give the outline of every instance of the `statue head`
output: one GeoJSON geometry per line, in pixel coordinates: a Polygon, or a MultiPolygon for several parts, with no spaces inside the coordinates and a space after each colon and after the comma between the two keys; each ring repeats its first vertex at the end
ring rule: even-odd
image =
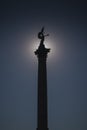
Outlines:
{"type": "Polygon", "coordinates": [[[43,39],[47,36],[49,36],[49,34],[45,35],[44,28],[43,26],[41,30],[38,34],[38,38],[42,40],[45,40],[43,39]]]}

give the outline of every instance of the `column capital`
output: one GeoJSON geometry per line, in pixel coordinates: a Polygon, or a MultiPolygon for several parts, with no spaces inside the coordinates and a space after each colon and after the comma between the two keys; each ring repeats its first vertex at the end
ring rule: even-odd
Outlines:
{"type": "Polygon", "coordinates": [[[49,48],[45,48],[45,45],[44,44],[40,44],[38,48],[34,53],[35,53],[35,56],[36,54],[38,58],[47,58],[47,54],[51,51],[50,50],[49,48]]]}

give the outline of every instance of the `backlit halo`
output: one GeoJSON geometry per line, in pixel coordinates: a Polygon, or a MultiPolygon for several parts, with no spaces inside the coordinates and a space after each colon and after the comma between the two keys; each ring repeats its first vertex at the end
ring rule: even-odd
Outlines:
{"type": "MultiPolygon", "coordinates": [[[[61,56],[60,45],[56,42],[57,41],[49,37],[47,37],[46,39],[45,37],[44,44],[46,48],[50,49],[50,52],[48,54],[48,60],[47,61],[51,62],[55,62],[55,59],[57,62],[57,58],[58,60],[61,56]]],[[[40,44],[40,41],[36,36],[30,39],[29,37],[26,41],[27,45],[26,43],[27,47],[26,45],[26,54],[27,58],[32,60],[33,62],[36,58],[37,61],[37,58],[35,54],[34,53],[38,48],[40,44]]]]}

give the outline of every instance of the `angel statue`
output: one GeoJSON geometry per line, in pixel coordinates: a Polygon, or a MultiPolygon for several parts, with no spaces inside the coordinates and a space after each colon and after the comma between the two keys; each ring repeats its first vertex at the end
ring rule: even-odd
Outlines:
{"type": "Polygon", "coordinates": [[[49,34],[46,34],[45,36],[44,28],[43,26],[41,30],[38,34],[38,38],[41,39],[40,45],[41,43],[42,45],[44,41],[46,36],[49,36],[49,34]]]}

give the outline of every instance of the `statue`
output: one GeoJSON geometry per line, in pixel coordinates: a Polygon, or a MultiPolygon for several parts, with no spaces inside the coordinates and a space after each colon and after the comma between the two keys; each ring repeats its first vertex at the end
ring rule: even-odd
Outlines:
{"type": "Polygon", "coordinates": [[[38,48],[35,52],[35,55],[40,55],[38,56],[42,55],[40,56],[45,56],[45,54],[46,54],[51,50],[47,48],[46,49],[44,44],[43,44],[46,36],[49,36],[49,34],[46,34],[45,36],[44,28],[43,26],[41,30],[38,34],[38,38],[41,39],[40,44],[38,48]]]}
{"type": "Polygon", "coordinates": [[[42,45],[46,36],[49,36],[49,34],[46,34],[45,36],[44,28],[43,26],[41,30],[38,34],[38,38],[41,39],[40,45],[41,43],[42,45]]]}

